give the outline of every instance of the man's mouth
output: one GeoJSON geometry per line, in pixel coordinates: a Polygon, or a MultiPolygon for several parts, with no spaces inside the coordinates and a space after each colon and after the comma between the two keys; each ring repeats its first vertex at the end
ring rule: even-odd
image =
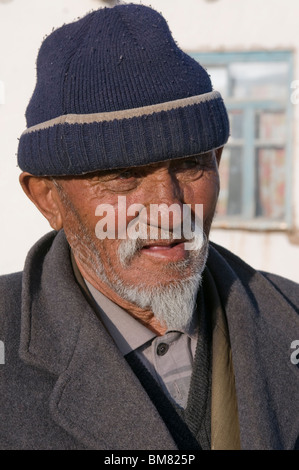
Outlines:
{"type": "Polygon", "coordinates": [[[185,240],[170,241],[168,240],[163,240],[159,241],[153,241],[143,246],[140,253],[150,256],[163,259],[167,261],[178,261],[186,258],[185,240]]]}

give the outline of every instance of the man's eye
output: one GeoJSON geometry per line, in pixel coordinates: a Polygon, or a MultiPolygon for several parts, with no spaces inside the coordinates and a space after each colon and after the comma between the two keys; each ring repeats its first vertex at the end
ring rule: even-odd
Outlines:
{"type": "Polygon", "coordinates": [[[198,159],[189,159],[177,163],[174,168],[175,171],[180,171],[188,169],[193,169],[198,167],[199,166],[199,162],[198,159]]]}
{"type": "Polygon", "coordinates": [[[199,163],[198,159],[193,159],[191,160],[186,160],[182,165],[182,167],[187,168],[193,168],[199,165],[199,163]]]}
{"type": "Polygon", "coordinates": [[[117,175],[117,179],[124,179],[124,180],[132,178],[136,176],[133,171],[127,170],[122,172],[117,175]]]}

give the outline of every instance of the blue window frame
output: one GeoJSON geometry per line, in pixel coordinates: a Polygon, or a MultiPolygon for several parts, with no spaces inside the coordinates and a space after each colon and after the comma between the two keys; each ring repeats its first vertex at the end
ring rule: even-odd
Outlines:
{"type": "Polygon", "coordinates": [[[220,167],[221,188],[214,227],[243,228],[262,230],[272,229],[283,230],[291,227],[292,221],[292,107],[290,89],[293,71],[293,56],[291,51],[258,52],[249,52],[191,53],[207,70],[211,77],[214,88],[221,92],[228,110],[231,128],[231,135],[224,150],[220,167]]]}

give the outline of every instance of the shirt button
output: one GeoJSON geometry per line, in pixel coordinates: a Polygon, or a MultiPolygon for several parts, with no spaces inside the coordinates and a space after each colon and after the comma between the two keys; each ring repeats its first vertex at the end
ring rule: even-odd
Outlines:
{"type": "Polygon", "coordinates": [[[169,348],[169,345],[165,343],[160,343],[157,347],[157,352],[158,356],[162,356],[166,354],[169,348]]]}

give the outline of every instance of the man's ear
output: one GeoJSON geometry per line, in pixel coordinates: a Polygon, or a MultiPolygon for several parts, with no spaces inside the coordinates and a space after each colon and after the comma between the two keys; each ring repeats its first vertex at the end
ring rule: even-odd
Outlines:
{"type": "Polygon", "coordinates": [[[28,197],[36,206],[48,221],[51,227],[56,230],[60,230],[63,226],[62,214],[60,209],[59,198],[54,183],[51,179],[44,177],[38,177],[26,172],[22,172],[19,178],[20,183],[25,193],[28,197]]]}
{"type": "Polygon", "coordinates": [[[223,146],[215,150],[216,158],[218,166],[218,168],[220,163],[222,152],[224,147],[223,146]]]}

